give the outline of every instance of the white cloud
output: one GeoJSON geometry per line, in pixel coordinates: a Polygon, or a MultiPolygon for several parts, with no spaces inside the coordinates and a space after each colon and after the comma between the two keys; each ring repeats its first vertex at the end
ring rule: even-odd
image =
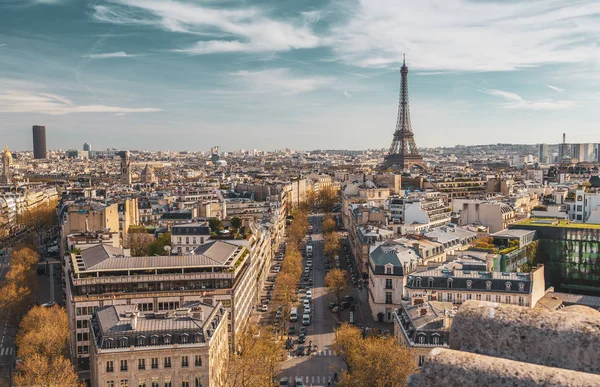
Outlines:
{"type": "Polygon", "coordinates": [[[571,1],[553,0],[535,2],[527,1],[501,1],[433,0],[411,1],[385,0],[359,0],[359,4],[347,4],[349,17],[347,21],[332,28],[331,46],[337,58],[346,63],[366,67],[383,67],[396,66],[402,62],[402,54],[406,53],[409,66],[423,70],[492,71],[506,71],[557,63],[579,63],[586,60],[597,61],[600,57],[597,46],[599,42],[600,24],[595,18],[600,12],[600,3],[592,0],[571,1]]]}
{"type": "Polygon", "coordinates": [[[7,45],[5,42],[4,44],[0,44],[0,47],[6,46],[7,45]]]}
{"type": "Polygon", "coordinates": [[[350,92],[346,91],[344,91],[343,94],[347,97],[349,98],[353,96],[352,95],[350,92]]]}
{"type": "Polygon", "coordinates": [[[549,85],[545,85],[549,88],[557,92],[562,92],[566,91],[565,89],[555,86],[549,85]]]}
{"type": "Polygon", "coordinates": [[[82,57],[94,59],[103,59],[114,58],[135,57],[139,55],[126,54],[128,53],[121,51],[119,52],[104,53],[96,54],[91,54],[83,55],[82,57]]]}
{"type": "Polygon", "coordinates": [[[287,68],[272,69],[259,71],[241,71],[229,74],[236,77],[236,84],[241,83],[245,88],[247,92],[260,94],[265,93],[276,93],[284,95],[290,95],[309,92],[333,85],[333,79],[325,77],[295,77],[290,74],[287,68]]]}
{"type": "Polygon", "coordinates": [[[228,10],[211,8],[204,6],[178,1],[158,0],[112,0],[112,6],[97,5],[93,7],[93,17],[98,21],[116,24],[135,25],[150,25],[172,32],[204,35],[218,32],[225,35],[227,39],[198,41],[195,45],[176,49],[176,51],[194,55],[201,54],[231,52],[264,52],[287,51],[293,49],[312,48],[320,45],[320,40],[312,31],[310,21],[315,22],[315,14],[304,14],[304,20],[300,16],[296,23],[273,20],[257,9],[245,8],[228,10]]]}
{"type": "Polygon", "coordinates": [[[155,108],[132,108],[101,105],[78,105],[66,98],[58,95],[45,93],[36,93],[29,91],[9,90],[0,93],[0,112],[7,113],[33,113],[53,115],[61,115],[77,113],[136,113],[157,112],[162,110],[155,108]]]}
{"type": "Polygon", "coordinates": [[[506,101],[501,106],[508,109],[517,109],[540,110],[560,110],[569,108],[575,106],[575,101],[569,100],[534,100],[530,101],[526,100],[517,94],[497,89],[483,89],[479,92],[502,98],[506,101]]]}

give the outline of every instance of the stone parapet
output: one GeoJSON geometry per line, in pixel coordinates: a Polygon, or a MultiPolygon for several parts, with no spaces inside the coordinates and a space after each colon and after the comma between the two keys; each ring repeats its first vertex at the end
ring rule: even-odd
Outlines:
{"type": "MultiPolygon", "coordinates": [[[[459,386],[463,387],[496,386],[502,386],[537,387],[542,386],[565,387],[595,387],[600,386],[600,376],[592,374],[526,363],[505,359],[471,353],[440,348],[436,348],[431,351],[419,373],[411,375],[406,387],[441,386],[459,386]]],[[[564,356],[569,356],[568,352],[564,352],[564,356]]]]}
{"type": "MultiPolygon", "coordinates": [[[[450,334],[450,349],[464,351],[518,361],[596,374],[600,374],[600,312],[590,308],[579,306],[565,308],[555,312],[502,304],[470,300],[463,304],[454,318],[450,334]]],[[[521,367],[530,367],[528,364],[516,363],[521,367]]],[[[596,379],[596,386],[600,386],[600,379],[596,379]]],[[[557,384],[561,385],[581,385],[579,384],[557,384]]],[[[487,385],[483,381],[479,385],[487,385]]],[[[516,373],[521,368],[515,368],[516,373]]]]}

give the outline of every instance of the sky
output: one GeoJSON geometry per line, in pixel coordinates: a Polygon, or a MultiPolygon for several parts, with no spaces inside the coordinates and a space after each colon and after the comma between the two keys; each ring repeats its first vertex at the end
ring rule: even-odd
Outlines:
{"type": "Polygon", "coordinates": [[[406,53],[412,125],[418,147],[426,147],[497,143],[559,143],[565,131],[569,142],[600,142],[600,2],[592,0],[419,0],[0,0],[0,146],[18,150],[32,149],[32,125],[46,125],[49,149],[80,149],[85,141],[94,149],[177,150],[199,151],[218,144],[223,150],[246,149],[360,149],[389,147],[395,129],[402,58],[406,53]]]}

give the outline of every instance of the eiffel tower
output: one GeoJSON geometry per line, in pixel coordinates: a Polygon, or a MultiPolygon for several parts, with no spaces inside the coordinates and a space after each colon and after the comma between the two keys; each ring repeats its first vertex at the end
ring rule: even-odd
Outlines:
{"type": "Polygon", "coordinates": [[[388,153],[385,157],[381,167],[384,170],[390,169],[396,171],[400,171],[407,170],[414,166],[417,166],[425,170],[425,163],[422,156],[419,152],[415,142],[411,126],[408,99],[408,86],[407,82],[408,68],[405,63],[405,57],[400,71],[401,75],[401,86],[398,111],[397,122],[391,146],[388,153]]]}

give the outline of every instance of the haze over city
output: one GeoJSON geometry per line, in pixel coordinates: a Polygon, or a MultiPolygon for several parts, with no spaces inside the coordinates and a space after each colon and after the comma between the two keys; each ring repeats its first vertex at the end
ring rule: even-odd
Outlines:
{"type": "Polygon", "coordinates": [[[382,0],[348,1],[245,1],[241,2],[144,0],[79,1],[71,0],[7,0],[0,4],[0,136],[12,149],[31,150],[31,125],[47,125],[49,149],[79,148],[86,140],[97,148],[199,150],[221,143],[224,149],[359,149],[387,147],[395,127],[402,54],[407,54],[413,130],[419,147],[493,143],[558,143],[566,130],[570,142],[590,142],[598,129],[599,44],[599,4],[594,1],[557,1],[529,2],[467,1],[421,2],[382,0]]]}

